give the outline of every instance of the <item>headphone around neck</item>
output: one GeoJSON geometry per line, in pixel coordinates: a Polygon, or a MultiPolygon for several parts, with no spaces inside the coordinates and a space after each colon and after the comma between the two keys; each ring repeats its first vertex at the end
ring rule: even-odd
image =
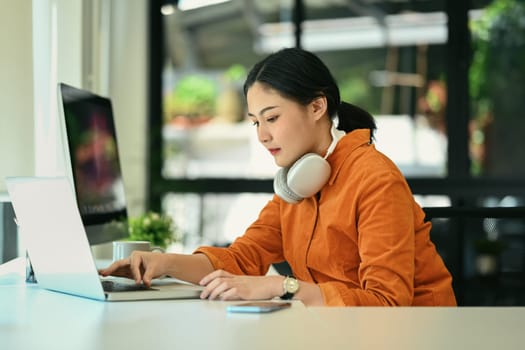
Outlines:
{"type": "Polygon", "coordinates": [[[326,159],[333,151],[339,139],[345,135],[345,131],[337,130],[333,123],[331,129],[332,141],[324,158],[315,153],[308,153],[299,158],[291,167],[279,169],[274,179],[273,185],[275,193],[282,199],[290,204],[294,204],[298,203],[304,199],[310,197],[319,192],[329,179],[331,172],[331,167],[326,159]]]}

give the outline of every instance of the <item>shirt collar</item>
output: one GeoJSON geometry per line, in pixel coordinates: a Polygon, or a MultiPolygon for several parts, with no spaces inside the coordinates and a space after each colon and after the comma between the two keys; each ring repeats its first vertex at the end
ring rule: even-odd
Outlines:
{"type": "Polygon", "coordinates": [[[369,129],[356,129],[347,134],[340,139],[334,151],[327,159],[332,169],[328,184],[332,185],[334,182],[343,164],[352,154],[356,149],[362,146],[370,145],[371,141],[369,129]]]}

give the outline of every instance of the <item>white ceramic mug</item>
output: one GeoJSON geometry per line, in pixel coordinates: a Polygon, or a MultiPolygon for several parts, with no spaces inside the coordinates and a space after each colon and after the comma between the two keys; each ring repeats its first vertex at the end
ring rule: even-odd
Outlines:
{"type": "Polygon", "coordinates": [[[113,261],[123,259],[129,257],[133,251],[155,251],[164,252],[163,248],[157,247],[152,247],[149,241],[113,241],[113,261]]]}

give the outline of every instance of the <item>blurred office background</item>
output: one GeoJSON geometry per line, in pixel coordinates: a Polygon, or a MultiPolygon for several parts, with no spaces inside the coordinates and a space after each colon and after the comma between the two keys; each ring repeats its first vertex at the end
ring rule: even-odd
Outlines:
{"type": "MultiPolygon", "coordinates": [[[[418,202],[424,207],[434,226],[432,237],[455,279],[456,294],[461,305],[525,305],[525,142],[524,95],[525,83],[525,2],[518,0],[233,0],[226,1],[58,0],[23,1],[0,0],[2,8],[0,101],[4,111],[0,116],[0,176],[60,174],[63,163],[60,145],[56,137],[56,82],[64,81],[112,98],[130,216],[154,209],[171,215],[184,241],[174,249],[189,251],[201,244],[226,245],[242,233],[272,195],[272,177],[276,170],[271,158],[257,142],[254,127],[246,120],[242,85],[246,73],[257,60],[284,46],[301,46],[318,54],[329,66],[340,85],[343,99],[369,110],[378,119],[377,147],[395,161],[407,178],[418,202]]],[[[6,191],[2,180],[0,193],[6,191]]]]}

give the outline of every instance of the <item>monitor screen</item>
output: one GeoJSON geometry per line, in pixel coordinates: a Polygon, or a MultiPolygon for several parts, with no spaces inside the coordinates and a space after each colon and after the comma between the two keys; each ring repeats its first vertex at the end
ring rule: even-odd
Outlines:
{"type": "Polygon", "coordinates": [[[77,198],[77,202],[90,244],[99,244],[128,236],[126,199],[117,143],[116,133],[112,110],[111,101],[107,98],[61,83],[59,87],[59,94],[63,110],[62,117],[66,155],[66,165],[72,178],[77,198]]]}

